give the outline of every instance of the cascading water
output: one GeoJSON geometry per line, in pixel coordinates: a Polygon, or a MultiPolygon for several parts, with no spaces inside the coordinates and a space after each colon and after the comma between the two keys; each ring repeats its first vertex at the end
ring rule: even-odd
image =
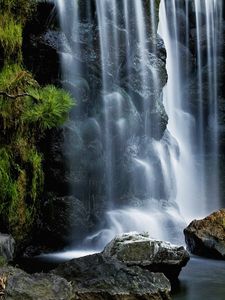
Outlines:
{"type": "Polygon", "coordinates": [[[161,22],[160,27],[160,32],[165,43],[168,57],[167,59],[168,83],[164,95],[164,101],[169,120],[168,129],[178,142],[180,151],[179,161],[175,159],[175,173],[178,190],[176,198],[182,213],[187,220],[203,216],[210,212],[211,210],[219,208],[218,165],[218,143],[219,139],[218,124],[218,89],[217,85],[218,63],[219,51],[221,51],[219,44],[219,38],[221,33],[222,15],[222,1],[201,0],[189,1],[185,1],[185,6],[177,1],[173,0],[171,4],[166,1],[162,1],[160,18],[161,22]],[[190,18],[189,14],[191,10],[194,16],[195,29],[191,29],[190,18]],[[197,60],[196,65],[193,59],[192,51],[197,60]],[[197,106],[193,113],[193,105],[197,106]],[[180,14],[185,13],[186,19],[180,14]],[[189,45],[192,41],[193,45],[189,45]],[[211,168],[207,170],[207,166],[211,168]]]}
{"type": "Polygon", "coordinates": [[[181,232],[184,225],[183,216],[187,219],[202,215],[219,205],[218,179],[218,89],[217,84],[219,56],[219,36],[221,31],[222,1],[203,0],[183,1],[161,1],[159,14],[160,20],[159,32],[164,41],[167,54],[168,83],[165,68],[166,55],[163,43],[157,32],[158,12],[157,1],[149,0],[87,0],[83,1],[67,0],[56,0],[65,44],[61,56],[64,84],[77,99],[77,106],[68,125],[70,134],[67,138],[65,148],[69,140],[73,145],[69,152],[71,174],[74,174],[71,190],[82,206],[83,219],[78,227],[79,235],[88,243],[101,248],[117,233],[129,231],[149,231],[153,237],[175,241],[181,238],[181,232]],[[207,196],[209,192],[207,185],[210,180],[214,201],[210,205],[207,196]],[[189,17],[192,13],[192,24],[189,17]],[[207,89],[203,85],[207,81],[207,89]],[[209,163],[211,170],[207,169],[209,163]],[[167,81],[167,86],[162,90],[167,81]]]}

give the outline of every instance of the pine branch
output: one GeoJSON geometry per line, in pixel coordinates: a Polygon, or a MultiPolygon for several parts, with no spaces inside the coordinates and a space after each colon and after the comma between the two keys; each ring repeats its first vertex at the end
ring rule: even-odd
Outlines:
{"type": "Polygon", "coordinates": [[[28,93],[23,93],[15,95],[8,94],[7,92],[0,91],[0,96],[4,96],[11,99],[15,99],[28,96],[32,98],[35,102],[39,102],[37,101],[41,100],[28,93]]]}

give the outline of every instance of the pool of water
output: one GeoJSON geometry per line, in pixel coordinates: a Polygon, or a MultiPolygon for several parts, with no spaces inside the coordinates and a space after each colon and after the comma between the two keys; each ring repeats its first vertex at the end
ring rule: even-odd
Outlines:
{"type": "Polygon", "coordinates": [[[183,270],[179,277],[180,283],[176,288],[173,295],[173,300],[225,300],[225,261],[213,260],[200,258],[196,257],[192,257],[188,264],[183,270]]]}
{"type": "Polygon", "coordinates": [[[28,257],[20,258],[13,263],[18,266],[24,270],[29,273],[44,272],[48,272],[53,269],[57,267],[60,264],[76,258],[94,254],[101,251],[96,251],[88,249],[80,249],[76,250],[67,250],[65,251],[46,254],[43,254],[38,256],[32,257],[28,257]]]}

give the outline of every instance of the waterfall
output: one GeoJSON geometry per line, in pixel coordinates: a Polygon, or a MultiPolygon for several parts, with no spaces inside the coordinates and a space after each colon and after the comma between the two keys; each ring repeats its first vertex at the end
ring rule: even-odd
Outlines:
{"type": "Polygon", "coordinates": [[[68,133],[64,144],[71,178],[71,192],[82,204],[84,217],[82,221],[83,227],[79,227],[73,235],[90,245],[102,248],[115,234],[128,231],[149,231],[153,237],[180,242],[185,221],[204,215],[211,210],[219,207],[219,189],[218,185],[219,163],[218,159],[219,143],[218,110],[218,74],[222,12],[222,1],[211,0],[171,1],[161,0],[159,8],[154,0],[85,0],[81,2],[74,0],[55,0],[59,15],[64,44],[60,52],[63,77],[61,82],[76,98],[77,106],[71,114],[71,121],[66,125],[68,133]],[[159,29],[157,33],[159,11],[159,29]]]}
{"type": "Polygon", "coordinates": [[[220,208],[219,199],[219,189],[218,184],[219,180],[218,157],[218,145],[219,141],[218,120],[218,88],[217,84],[218,64],[219,51],[221,50],[219,44],[219,37],[221,33],[222,15],[222,1],[186,1],[184,9],[180,3],[174,0],[172,5],[162,0],[160,14],[160,33],[165,43],[167,52],[167,68],[169,80],[164,93],[164,102],[169,119],[168,129],[178,142],[180,153],[180,159],[175,164],[175,174],[178,189],[176,199],[182,213],[187,220],[206,215],[212,210],[220,208]],[[190,64],[191,48],[190,43],[191,39],[194,44],[195,54],[197,62],[190,64]],[[195,20],[195,30],[190,28],[189,15],[191,9],[195,20]],[[197,105],[194,113],[192,105],[197,105]],[[182,12],[186,14],[186,18],[182,17],[182,12]],[[196,100],[190,99],[196,96],[196,100]],[[211,167],[207,171],[207,165],[211,167]],[[189,90],[191,89],[196,90],[195,92],[189,90]],[[194,67],[194,71],[189,70],[194,67]],[[185,46],[186,52],[183,51],[185,46]]]}

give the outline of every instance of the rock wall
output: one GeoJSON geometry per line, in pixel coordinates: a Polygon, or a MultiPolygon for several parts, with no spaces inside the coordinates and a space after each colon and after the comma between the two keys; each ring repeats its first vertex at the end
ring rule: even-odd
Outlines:
{"type": "MultiPolygon", "coordinates": [[[[67,243],[76,239],[80,240],[89,233],[95,230],[105,222],[103,216],[107,208],[107,201],[104,172],[107,159],[102,140],[104,133],[99,125],[103,121],[102,100],[102,82],[99,32],[94,1],[90,1],[91,13],[88,20],[86,13],[86,2],[79,1],[81,15],[79,47],[83,49],[80,55],[73,54],[73,60],[77,60],[84,73],[78,84],[67,80],[62,77],[60,66],[60,52],[67,52],[66,45],[74,46],[68,31],[66,35],[60,32],[56,10],[53,4],[43,2],[38,5],[37,16],[27,24],[26,36],[24,44],[24,53],[26,66],[34,73],[40,82],[52,82],[65,87],[75,96],[78,105],[71,113],[71,121],[59,130],[49,132],[41,146],[45,153],[45,196],[43,200],[43,213],[40,217],[41,239],[51,241],[56,244],[67,243]],[[90,38],[92,42],[92,47],[90,47],[90,38]]],[[[126,205],[131,198],[137,194],[144,199],[146,192],[146,187],[136,182],[135,190],[131,182],[129,165],[134,155],[133,151],[143,152],[148,142],[141,134],[143,123],[141,104],[143,100],[141,93],[141,80],[139,70],[141,63],[141,58],[136,51],[135,40],[132,40],[131,48],[133,50],[130,58],[126,57],[125,45],[127,37],[125,26],[122,16],[118,15],[119,25],[117,33],[121,44],[119,58],[121,62],[120,71],[120,88],[115,75],[107,74],[115,87],[116,93],[111,95],[113,102],[115,97],[119,97],[123,106],[124,115],[127,125],[130,129],[123,138],[123,144],[115,150],[115,166],[118,177],[116,183],[116,198],[117,205],[126,205]],[[127,72],[127,59],[132,62],[133,69],[130,76],[127,72]],[[140,140],[138,149],[132,149],[132,139],[140,140]],[[130,105],[131,99],[137,111],[130,105]]],[[[153,49],[148,55],[149,76],[150,80],[145,88],[150,95],[151,107],[149,117],[152,121],[150,130],[152,139],[161,140],[167,125],[167,117],[162,103],[161,92],[167,81],[166,62],[166,53],[163,42],[159,36],[149,30],[147,44],[153,49]],[[158,91],[151,90],[153,85],[152,70],[153,68],[159,79],[158,91]]],[[[159,187],[163,179],[162,171],[156,156],[154,167],[159,174],[159,187]]],[[[166,198],[166,192],[161,189],[160,193],[156,192],[153,196],[157,198],[166,198]]],[[[154,152],[150,146],[149,151],[154,158],[154,152]]],[[[146,12],[150,3],[146,0],[146,12]]],[[[135,24],[131,24],[133,31],[135,24]]],[[[118,139],[115,133],[114,139],[118,139]]],[[[117,113],[112,111],[112,115],[117,113]]]]}

